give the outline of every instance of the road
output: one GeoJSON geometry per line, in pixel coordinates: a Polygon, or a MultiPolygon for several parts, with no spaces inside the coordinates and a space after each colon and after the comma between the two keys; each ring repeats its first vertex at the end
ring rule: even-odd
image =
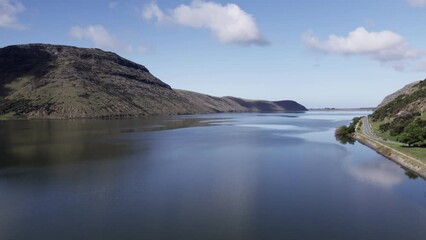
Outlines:
{"type": "Polygon", "coordinates": [[[379,141],[391,143],[401,145],[406,145],[406,144],[394,141],[386,140],[381,138],[374,134],[371,128],[371,126],[369,122],[368,117],[363,117],[362,120],[362,132],[367,136],[371,138],[379,141]]]}
{"type": "Polygon", "coordinates": [[[368,119],[368,117],[363,117],[362,120],[362,132],[367,136],[374,139],[378,140],[382,140],[382,139],[378,137],[372,132],[368,119]]]}

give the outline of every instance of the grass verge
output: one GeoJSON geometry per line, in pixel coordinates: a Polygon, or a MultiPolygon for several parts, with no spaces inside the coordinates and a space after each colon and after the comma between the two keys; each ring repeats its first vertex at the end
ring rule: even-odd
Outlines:
{"type": "Polygon", "coordinates": [[[426,164],[426,148],[412,147],[408,147],[395,144],[386,142],[381,142],[385,145],[414,158],[426,164]]]}

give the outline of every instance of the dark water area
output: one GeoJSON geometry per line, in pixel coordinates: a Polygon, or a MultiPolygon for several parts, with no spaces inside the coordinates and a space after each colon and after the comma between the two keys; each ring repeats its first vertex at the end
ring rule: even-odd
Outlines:
{"type": "Polygon", "coordinates": [[[334,140],[334,129],[365,113],[338,113],[311,112],[295,114],[222,114],[118,120],[54,121],[0,121],[0,239],[219,239],[316,239],[373,239],[426,239],[426,181],[409,174],[399,166],[359,143],[343,145],[334,140]]]}

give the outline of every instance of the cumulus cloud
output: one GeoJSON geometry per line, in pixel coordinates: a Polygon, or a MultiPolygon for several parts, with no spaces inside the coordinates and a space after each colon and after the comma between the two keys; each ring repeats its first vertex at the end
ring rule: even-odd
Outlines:
{"type": "Polygon", "coordinates": [[[6,28],[17,29],[21,29],[26,28],[17,20],[17,15],[25,10],[25,6],[21,3],[17,1],[13,0],[0,0],[0,27],[6,28]]]}
{"type": "Polygon", "coordinates": [[[414,7],[426,7],[426,0],[407,0],[410,5],[414,7]]]}
{"type": "Polygon", "coordinates": [[[201,0],[194,0],[188,5],[183,4],[175,8],[170,10],[166,13],[160,9],[156,2],[152,2],[144,7],[142,14],[143,17],[148,20],[156,20],[156,22],[173,24],[195,28],[204,28],[209,29],[218,41],[222,43],[231,43],[254,44],[260,45],[267,44],[267,41],[263,38],[259,29],[252,15],[249,14],[244,11],[237,5],[232,3],[224,5],[213,2],[208,2],[201,0]]]}
{"type": "Polygon", "coordinates": [[[117,51],[134,52],[139,52],[141,53],[146,52],[146,48],[142,46],[134,46],[130,44],[125,44],[120,41],[114,36],[109,33],[103,26],[99,25],[90,25],[86,27],[73,26],[69,31],[70,36],[76,39],[81,40],[85,39],[91,41],[96,47],[101,48],[107,50],[117,51]]]}
{"type": "MultiPolygon", "coordinates": [[[[156,18],[158,22],[164,22],[166,18],[165,14],[164,13],[155,2],[151,2],[150,4],[144,6],[142,13],[142,15],[145,19],[150,20],[156,18]]],[[[170,20],[172,20],[171,18],[170,20]]]]}
{"type": "Polygon", "coordinates": [[[408,45],[408,44],[402,36],[390,31],[370,32],[363,27],[359,27],[345,36],[330,35],[327,40],[321,40],[311,32],[307,32],[302,35],[302,41],[310,48],[326,53],[345,55],[358,55],[367,57],[381,62],[391,66],[398,70],[403,70],[410,61],[420,58],[425,54],[422,51],[415,49],[408,45]]]}
{"type": "Polygon", "coordinates": [[[118,47],[119,45],[118,41],[111,35],[110,35],[104,27],[100,25],[91,25],[87,27],[85,27],[75,26],[70,29],[70,35],[75,38],[80,40],[84,39],[88,39],[94,43],[97,47],[102,47],[109,48],[113,49],[118,47]]]}

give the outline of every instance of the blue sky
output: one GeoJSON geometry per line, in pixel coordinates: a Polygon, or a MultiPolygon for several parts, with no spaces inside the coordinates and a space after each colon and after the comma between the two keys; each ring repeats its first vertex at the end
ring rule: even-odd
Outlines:
{"type": "Polygon", "coordinates": [[[293,99],[309,107],[361,107],[376,106],[385,96],[406,84],[426,77],[426,0],[358,0],[354,1],[330,0],[266,0],[260,1],[238,0],[231,1],[175,0],[84,1],[24,0],[0,0],[0,47],[15,44],[38,42],[100,48],[115,52],[147,67],[156,76],[174,88],[196,91],[218,96],[236,96],[245,98],[274,100],[293,99]]]}

